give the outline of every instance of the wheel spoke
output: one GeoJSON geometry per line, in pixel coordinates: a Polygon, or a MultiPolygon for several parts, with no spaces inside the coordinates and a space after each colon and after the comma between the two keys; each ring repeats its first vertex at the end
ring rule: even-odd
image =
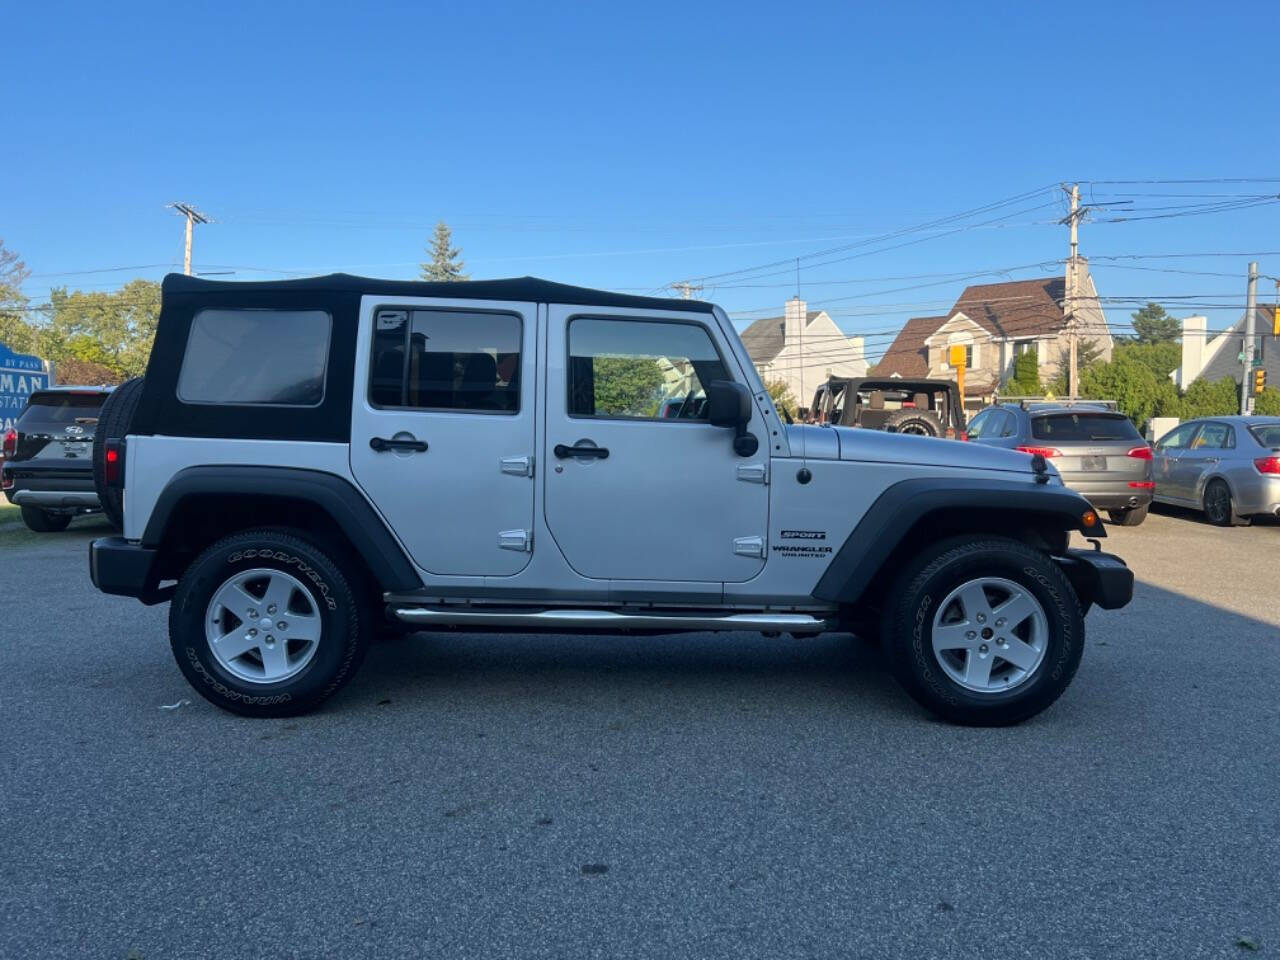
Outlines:
{"type": "Polygon", "coordinates": [[[967,649],[973,646],[973,640],[965,635],[973,631],[968,623],[935,626],[932,632],[932,643],[935,651],[967,649]]]}
{"type": "Polygon", "coordinates": [[[269,609],[274,605],[275,609],[272,615],[279,616],[287,612],[289,602],[295,589],[294,583],[283,576],[271,576],[263,600],[264,605],[269,609]]]}
{"type": "Polygon", "coordinates": [[[992,613],[998,622],[1002,617],[1006,622],[999,629],[1011,631],[1039,610],[1038,604],[1027,594],[1023,592],[1015,592],[1005,601],[993,609],[992,613]]]}
{"type": "Polygon", "coordinates": [[[981,687],[986,686],[989,682],[993,658],[991,654],[982,655],[976,650],[970,650],[967,657],[964,676],[965,682],[981,687]]]}
{"type": "Polygon", "coordinates": [[[979,614],[989,617],[991,612],[990,606],[981,582],[974,582],[966,585],[960,592],[958,598],[963,609],[966,620],[971,623],[976,622],[979,614]]]}
{"type": "Polygon", "coordinates": [[[287,627],[282,633],[290,639],[299,640],[305,640],[314,642],[320,640],[321,630],[320,616],[313,614],[302,615],[292,613],[287,616],[287,627]]]}
{"type": "Polygon", "coordinates": [[[264,675],[268,679],[284,676],[289,670],[287,646],[283,638],[277,637],[273,643],[269,644],[263,643],[259,649],[263,660],[264,675]]]}
{"type": "Polygon", "coordinates": [[[1027,670],[1032,669],[1040,655],[1039,651],[1016,637],[1008,637],[1006,645],[996,648],[996,652],[1002,658],[1020,669],[1027,670]]]}
{"type": "Polygon", "coordinates": [[[232,581],[225,584],[220,588],[215,597],[215,602],[229,610],[242,620],[246,619],[250,610],[257,610],[262,606],[262,601],[250,594],[239,582],[232,581]]]}
{"type": "Polygon", "coordinates": [[[227,659],[234,659],[255,648],[259,645],[259,638],[249,636],[247,627],[242,625],[210,643],[216,652],[227,659]]]}

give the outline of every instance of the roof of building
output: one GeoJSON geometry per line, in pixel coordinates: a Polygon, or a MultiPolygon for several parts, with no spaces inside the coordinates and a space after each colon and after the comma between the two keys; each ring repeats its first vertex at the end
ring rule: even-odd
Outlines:
{"type": "Polygon", "coordinates": [[[405,297],[430,297],[635,308],[688,312],[712,312],[713,304],[689,299],[644,297],[568,285],[532,277],[471,281],[445,282],[408,281],[367,278],[340,273],[296,279],[252,282],[216,281],[170,273],[164,278],[162,292],[166,297],[176,295],[241,293],[248,295],[303,292],[342,294],[369,294],[405,297]]]}
{"type": "MultiPolygon", "coordinates": [[[[757,320],[740,333],[740,337],[753,363],[758,364],[769,363],[781,352],[785,344],[784,328],[785,320],[785,316],[764,318],[757,320]]],[[[823,311],[813,310],[806,313],[806,328],[823,311]]]]}
{"type": "Polygon", "coordinates": [[[962,312],[996,338],[1042,336],[1058,332],[1066,321],[1062,305],[1066,295],[1064,277],[1057,276],[988,284],[971,285],[965,289],[948,316],[962,312]]]}
{"type": "MultiPolygon", "coordinates": [[[[1280,384],[1280,339],[1272,335],[1276,307],[1259,303],[1255,315],[1255,332],[1257,339],[1255,350],[1255,360],[1261,354],[1261,366],[1267,370],[1267,380],[1270,385],[1280,384]]],[[[1239,384],[1243,373],[1243,366],[1239,356],[1242,350],[1243,336],[1228,337],[1196,379],[1212,382],[1229,377],[1239,384]]],[[[1232,326],[1231,331],[1242,333],[1244,325],[1244,316],[1232,326]]]]}
{"type": "Polygon", "coordinates": [[[949,318],[945,316],[912,318],[906,323],[875,368],[876,376],[887,376],[895,373],[903,377],[925,377],[929,371],[925,339],[933,334],[949,318]]]}

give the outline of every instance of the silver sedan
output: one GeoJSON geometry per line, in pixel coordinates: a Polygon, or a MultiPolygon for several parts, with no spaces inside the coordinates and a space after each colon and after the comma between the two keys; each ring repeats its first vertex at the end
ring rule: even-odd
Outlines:
{"type": "Polygon", "coordinates": [[[1253,515],[1280,516],[1280,417],[1225,416],[1191,420],[1166,433],[1155,445],[1153,457],[1156,502],[1200,508],[1209,522],[1222,526],[1247,524],[1253,515]]]}

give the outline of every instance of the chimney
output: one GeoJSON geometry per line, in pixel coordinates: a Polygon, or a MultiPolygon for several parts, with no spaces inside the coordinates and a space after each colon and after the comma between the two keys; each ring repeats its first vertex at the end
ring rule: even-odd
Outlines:
{"type": "Polygon", "coordinates": [[[1178,386],[1185,390],[1203,370],[1205,363],[1205,358],[1207,335],[1207,318],[1203,316],[1193,316],[1182,319],[1181,364],[1178,374],[1178,386]]]}
{"type": "Polygon", "coordinates": [[[786,302],[784,325],[784,345],[794,350],[802,341],[808,304],[797,296],[786,302]]]}

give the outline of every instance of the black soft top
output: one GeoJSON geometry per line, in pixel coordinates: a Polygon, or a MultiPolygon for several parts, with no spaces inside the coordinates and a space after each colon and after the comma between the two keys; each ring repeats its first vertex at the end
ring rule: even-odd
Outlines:
{"type": "Polygon", "coordinates": [[[589,306],[635,308],[706,313],[713,311],[713,305],[702,301],[673,298],[645,297],[568,285],[533,277],[451,282],[403,281],[360,277],[342,273],[295,279],[247,282],[209,280],[178,274],[168,274],[163,280],[162,291],[165,296],[236,293],[318,293],[426,297],[565,304],[589,306]]]}

